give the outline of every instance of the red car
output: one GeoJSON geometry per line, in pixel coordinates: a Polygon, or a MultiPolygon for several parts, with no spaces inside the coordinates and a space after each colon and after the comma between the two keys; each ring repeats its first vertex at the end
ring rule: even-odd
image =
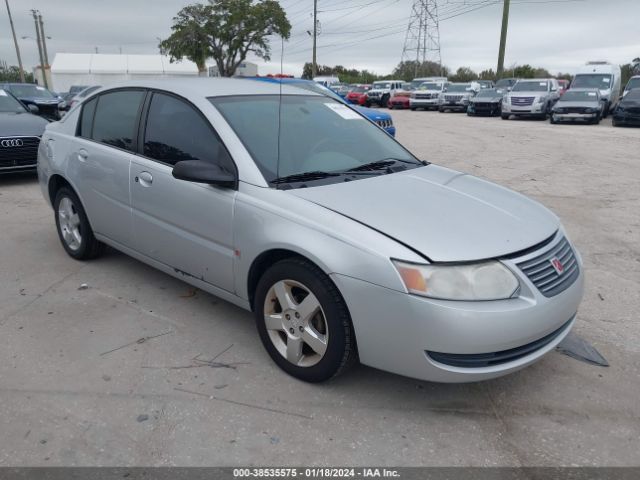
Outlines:
{"type": "Polygon", "coordinates": [[[410,109],[410,92],[399,92],[389,99],[388,104],[389,109],[410,109]]]}
{"type": "Polygon", "coordinates": [[[349,92],[345,98],[349,103],[365,106],[366,100],[366,93],[370,90],[372,86],[368,84],[360,84],[362,85],[357,85],[354,89],[349,92]]]}
{"type": "Polygon", "coordinates": [[[559,81],[558,79],[559,88],[559,92],[558,92],[560,96],[562,95],[568,90],[570,83],[568,80],[560,79],[559,81]]]}

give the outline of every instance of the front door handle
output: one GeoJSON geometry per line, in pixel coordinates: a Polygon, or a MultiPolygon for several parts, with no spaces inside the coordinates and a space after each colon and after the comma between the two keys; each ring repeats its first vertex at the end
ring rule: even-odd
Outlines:
{"type": "Polygon", "coordinates": [[[148,187],[152,185],[153,179],[151,173],[144,171],[139,173],[139,175],[135,177],[135,181],[141,185],[145,187],[148,187]]]}

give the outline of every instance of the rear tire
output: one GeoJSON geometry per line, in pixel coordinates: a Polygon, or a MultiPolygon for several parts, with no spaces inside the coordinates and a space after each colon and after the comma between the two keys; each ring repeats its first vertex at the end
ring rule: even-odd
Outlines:
{"type": "Polygon", "coordinates": [[[263,344],[273,361],[285,372],[303,381],[315,383],[325,381],[340,374],[353,364],[357,358],[355,336],[348,309],[340,293],[329,277],[316,266],[301,258],[289,258],[276,263],[264,273],[257,285],[253,308],[258,331],[263,344]]]}
{"type": "Polygon", "coordinates": [[[98,257],[104,251],[105,245],[96,239],[94,235],[83,207],[79,199],[73,190],[63,186],[57,193],[53,205],[57,232],[64,249],[73,258],[79,260],[86,260],[98,257]]]}

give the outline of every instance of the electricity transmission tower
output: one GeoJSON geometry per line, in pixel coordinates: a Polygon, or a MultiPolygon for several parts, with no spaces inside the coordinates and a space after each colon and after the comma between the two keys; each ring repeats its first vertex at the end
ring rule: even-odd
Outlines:
{"type": "Polygon", "coordinates": [[[424,62],[429,61],[436,63],[440,68],[440,74],[442,74],[442,63],[440,41],[437,0],[414,0],[411,15],[406,33],[404,46],[401,61],[415,61],[415,76],[418,76],[419,68],[424,62]]]}

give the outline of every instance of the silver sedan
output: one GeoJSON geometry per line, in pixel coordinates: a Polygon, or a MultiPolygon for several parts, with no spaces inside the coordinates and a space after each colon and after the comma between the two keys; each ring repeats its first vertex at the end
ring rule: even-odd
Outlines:
{"type": "Polygon", "coordinates": [[[51,203],[61,244],[70,256],[83,261],[96,257],[108,245],[245,309],[253,311],[260,337],[271,358],[286,372],[305,381],[319,382],[337,375],[356,360],[373,367],[421,379],[446,382],[475,381],[499,376],[532,364],[556,346],[572,328],[583,292],[582,260],[554,214],[536,202],[492,183],[420,160],[373,123],[335,99],[288,85],[237,79],[188,79],[129,83],[96,91],[59,121],[48,126],[39,148],[38,171],[44,197],[51,203]]]}

